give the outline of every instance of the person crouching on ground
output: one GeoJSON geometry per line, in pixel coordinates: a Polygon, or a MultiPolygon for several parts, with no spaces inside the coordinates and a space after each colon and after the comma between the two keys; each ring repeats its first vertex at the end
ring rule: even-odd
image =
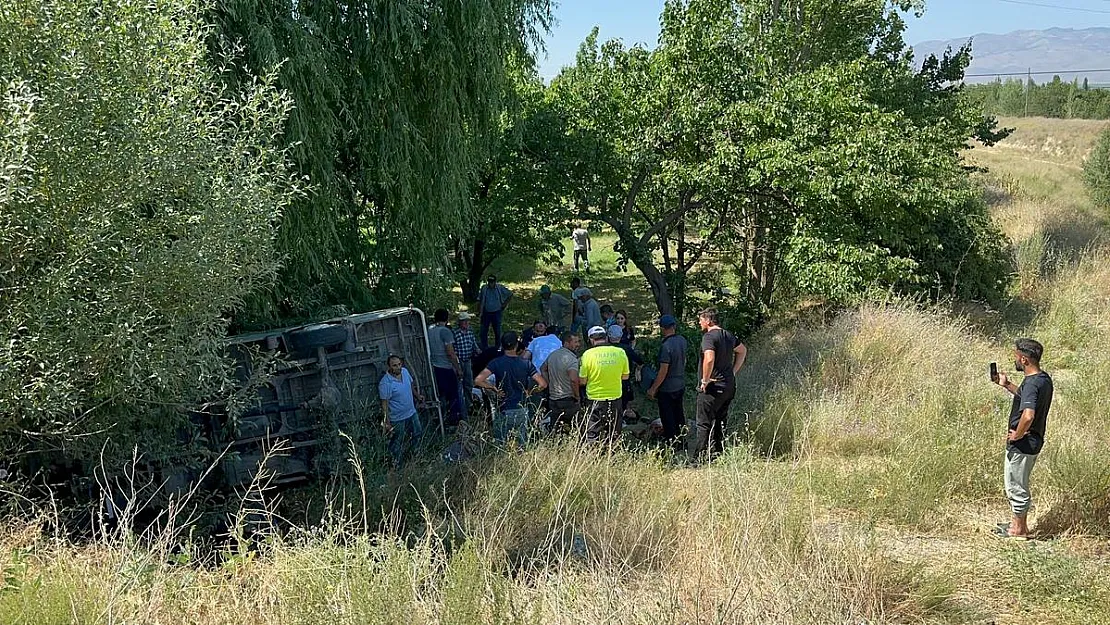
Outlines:
{"type": "Polygon", "coordinates": [[[579,378],[580,384],[586,387],[587,404],[585,408],[586,422],[586,442],[595,442],[603,439],[611,445],[617,442],[622,427],[620,407],[624,381],[630,378],[629,362],[625,350],[617,346],[609,345],[606,330],[598,325],[590,328],[588,334],[592,347],[584,352],[580,360],[579,378]]]}
{"type": "Polygon", "coordinates": [[[524,404],[526,396],[534,390],[543,390],[548,383],[530,362],[519,357],[522,351],[518,335],[514,332],[508,332],[502,338],[503,355],[491,361],[475,380],[476,386],[496,392],[500,400],[493,422],[494,437],[499,442],[504,443],[512,431],[516,430],[519,447],[524,447],[528,441],[528,411],[524,404]],[[489,379],[491,375],[496,376],[497,386],[493,385],[489,379]]]}
{"type": "Polygon", "coordinates": [[[1029,534],[1027,518],[1031,505],[1030,484],[1031,471],[1044,444],[1046,424],[1054,393],[1052,377],[1040,367],[1044,347],[1037,341],[1030,339],[1020,339],[1015,342],[1015,367],[1018,372],[1025,372],[1020,386],[1015,386],[1003,372],[998,375],[997,384],[1013,395],[1012,409],[1009,416],[1004,473],[1004,488],[1011,507],[1012,519],[1010,525],[1000,528],[1000,533],[1008,537],[1027,538],[1029,534]]]}
{"type": "Polygon", "coordinates": [[[392,355],[387,358],[387,372],[379,382],[379,393],[383,415],[382,427],[385,432],[390,438],[388,445],[394,467],[399,467],[403,460],[405,452],[419,439],[423,431],[416,408],[424,400],[412,375],[403,365],[403,360],[398,356],[392,355]]]}

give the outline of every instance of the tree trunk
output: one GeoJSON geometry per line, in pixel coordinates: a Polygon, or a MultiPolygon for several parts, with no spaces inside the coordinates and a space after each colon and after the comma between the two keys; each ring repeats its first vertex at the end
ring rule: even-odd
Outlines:
{"type": "Polygon", "coordinates": [[[464,260],[466,275],[460,283],[464,299],[467,303],[473,303],[477,301],[479,292],[482,282],[482,275],[486,268],[484,254],[485,242],[478,238],[472,245],[472,249],[469,254],[464,254],[464,260]]]}
{"type": "Polygon", "coordinates": [[[674,315],[676,311],[674,302],[665,276],[650,261],[644,262],[640,262],[634,259],[633,261],[641,271],[648,282],[651,289],[660,315],[674,315]]]}

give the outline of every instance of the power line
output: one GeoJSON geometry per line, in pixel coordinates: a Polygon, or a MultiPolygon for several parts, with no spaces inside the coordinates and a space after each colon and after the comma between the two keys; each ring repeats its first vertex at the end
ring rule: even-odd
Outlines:
{"type": "Polygon", "coordinates": [[[997,0],[997,1],[1011,4],[1022,5],[1073,11],[1080,12],[1102,14],[1110,14],[1110,10],[1095,9],[1087,8],[1073,7],[1022,0],[997,0]]]}
{"type": "Polygon", "coordinates": [[[999,72],[975,74],[965,74],[965,77],[989,77],[1012,76],[1049,75],[1082,74],[1110,72],[1110,68],[1105,69],[1092,69],[1070,70],[1045,71],[1029,72],[999,72]]]}

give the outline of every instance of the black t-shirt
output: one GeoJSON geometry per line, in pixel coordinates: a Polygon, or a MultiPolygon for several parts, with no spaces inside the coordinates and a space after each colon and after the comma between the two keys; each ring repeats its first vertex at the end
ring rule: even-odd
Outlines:
{"type": "Polygon", "coordinates": [[[702,340],[699,362],[699,377],[702,371],[701,365],[704,361],[704,353],[713,350],[715,354],[713,370],[710,377],[716,380],[718,384],[726,388],[735,386],[735,376],[733,372],[734,352],[738,342],[735,336],[726,330],[718,328],[705,333],[702,340]]]}
{"type": "Polygon", "coordinates": [[[1014,396],[1011,412],[1009,418],[1009,430],[1017,429],[1023,410],[1034,409],[1034,419],[1025,437],[1017,441],[1008,443],[1008,449],[1025,454],[1034,455],[1040,452],[1044,443],[1046,424],[1054,392],[1052,379],[1046,372],[1042,371],[1036,374],[1026,376],[1018,389],[1018,394],[1014,396]]]}

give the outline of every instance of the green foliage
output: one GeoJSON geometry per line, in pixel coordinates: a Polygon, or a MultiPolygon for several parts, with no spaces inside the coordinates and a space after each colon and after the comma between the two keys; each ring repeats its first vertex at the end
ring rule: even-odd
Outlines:
{"type": "Polygon", "coordinates": [[[967,95],[980,104],[984,110],[994,115],[1020,117],[1026,116],[1077,119],[1110,119],[1110,89],[1090,89],[1085,78],[1081,86],[1077,79],[1072,82],[1063,82],[1059,76],[1054,76],[1051,82],[1038,85],[1034,80],[1010,79],[1003,81],[999,79],[991,83],[968,86],[967,95]]]}
{"type": "Polygon", "coordinates": [[[575,144],[567,137],[565,116],[547,96],[539,78],[531,72],[516,81],[512,106],[503,115],[503,128],[490,159],[479,171],[473,202],[473,227],[452,233],[455,263],[465,299],[475,300],[485,272],[497,260],[511,254],[523,258],[541,260],[550,264],[560,259],[563,251],[562,242],[570,231],[573,215],[566,203],[570,180],[569,171],[581,157],[575,144]]]}
{"type": "Polygon", "coordinates": [[[273,293],[254,301],[248,320],[258,323],[313,315],[320,307],[341,304],[360,310],[377,305],[403,304],[431,297],[449,283],[448,260],[444,244],[451,234],[470,230],[473,218],[470,202],[476,173],[496,140],[511,66],[531,63],[530,45],[550,18],[549,0],[473,0],[465,2],[438,0],[229,0],[218,3],[214,16],[219,27],[215,47],[219,53],[233,55],[254,73],[278,72],[278,85],[289,92],[296,105],[282,134],[312,192],[285,210],[277,246],[286,259],[279,284],[273,293]]]}
{"type": "Polygon", "coordinates": [[[918,72],[902,39],[903,24],[898,11],[881,0],[860,0],[831,4],[807,0],[780,1],[678,0],[666,4],[659,46],[652,51],[597,41],[596,32],[583,43],[576,64],[553,81],[553,97],[568,110],[571,134],[597,146],[578,180],[577,204],[584,215],[610,225],[619,235],[619,252],[645,274],[661,312],[683,311],[692,269],[706,257],[728,257],[745,296],[759,308],[769,308],[784,276],[806,293],[846,302],[873,286],[986,298],[998,297],[1006,271],[1001,236],[991,223],[960,155],[972,137],[989,144],[1005,136],[958,87],[970,58],[968,49],[926,60],[918,72]]]}
{"type": "Polygon", "coordinates": [[[1105,210],[1110,209],[1110,129],[1102,132],[1097,143],[1084,164],[1084,181],[1093,202],[1096,206],[1105,210]]]}
{"type": "Polygon", "coordinates": [[[282,151],[272,144],[290,105],[268,82],[251,81],[234,93],[219,87],[218,69],[208,64],[201,5],[191,2],[161,3],[115,0],[94,5],[74,0],[12,0],[0,10],[0,159],[0,274],[0,431],[7,446],[31,438],[37,448],[52,448],[64,441],[98,450],[100,440],[110,435],[128,455],[133,441],[170,446],[182,417],[171,408],[228,387],[229,375],[220,344],[229,320],[245,299],[270,284],[278,265],[273,243],[276,222],[292,191],[282,151]]]}

